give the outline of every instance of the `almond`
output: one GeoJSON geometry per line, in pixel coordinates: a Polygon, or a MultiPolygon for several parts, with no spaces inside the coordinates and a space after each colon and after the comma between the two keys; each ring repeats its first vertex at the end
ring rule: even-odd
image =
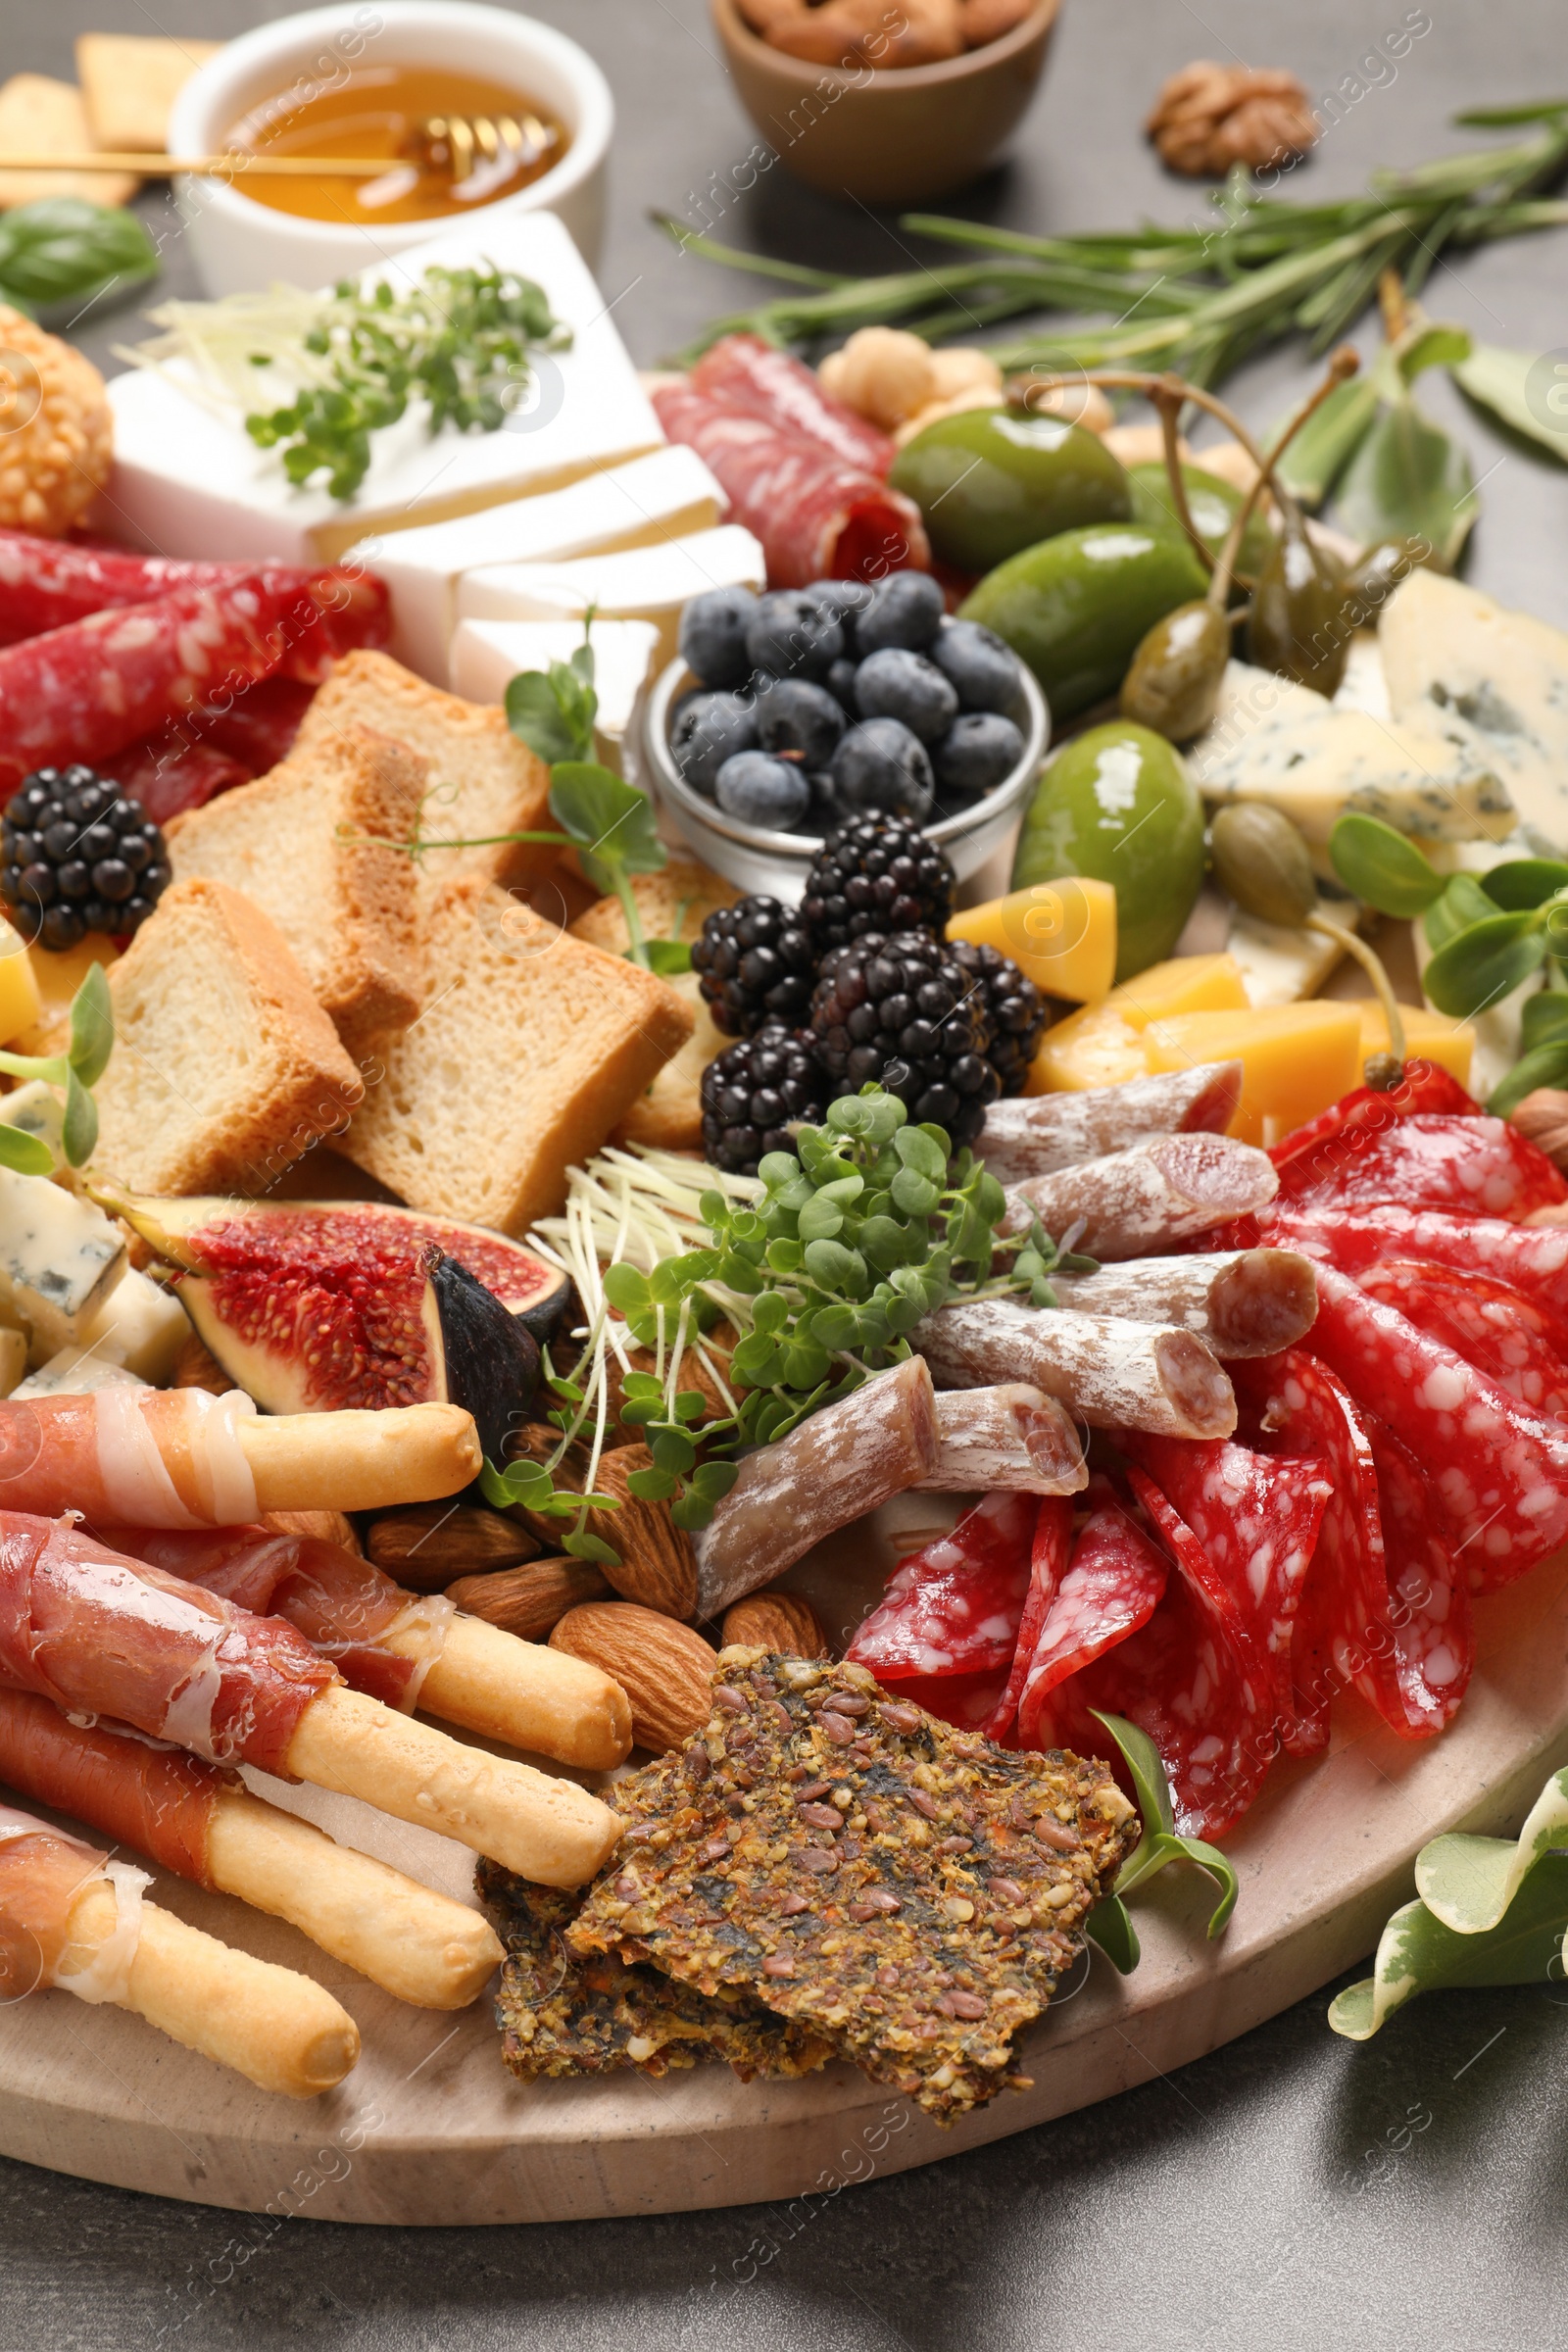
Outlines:
{"type": "Polygon", "coordinates": [[[601,1456],[593,1491],[617,1497],[619,1507],[590,1511],[586,1528],[618,1554],[618,1564],[604,1564],[607,1580],[623,1597],[669,1617],[688,1621],[695,1613],[697,1600],[697,1561],[689,1537],[673,1525],[666,1504],[641,1500],[629,1493],[628,1482],[632,1473],[654,1467],[649,1449],[641,1444],[609,1450],[601,1456]]]}
{"type": "Polygon", "coordinates": [[[457,1576],[514,1568],[536,1557],[544,1547],[530,1532],[508,1517],[484,1508],[438,1501],[413,1505],[380,1514],[369,1526],[367,1537],[368,1557],[413,1592],[440,1592],[457,1576]]]}
{"type": "Polygon", "coordinates": [[[668,1616],[624,1600],[574,1606],[550,1634],[550,1644],[600,1668],[624,1689],[631,1707],[634,1742],[657,1754],[680,1745],[707,1721],[711,1705],[710,1680],[717,1654],[696,1632],[668,1616]]]}
{"type": "Polygon", "coordinates": [[[359,1534],[352,1521],[343,1513],[333,1510],[311,1510],[267,1512],[263,1516],[264,1524],[275,1534],[298,1536],[322,1541],[344,1548],[358,1555],[364,1555],[359,1534]]]}
{"type": "Polygon", "coordinates": [[[811,1604],[800,1594],[769,1589],[745,1597],[725,1611],[722,1622],[722,1645],[760,1648],[780,1655],[826,1659],[830,1654],[826,1636],[811,1604]]]}
{"type": "Polygon", "coordinates": [[[597,1566],[563,1556],[536,1560],[513,1568],[462,1577],[446,1589],[446,1595],[461,1611],[479,1617],[523,1640],[541,1642],[567,1611],[603,1596],[610,1590],[597,1566]]]}

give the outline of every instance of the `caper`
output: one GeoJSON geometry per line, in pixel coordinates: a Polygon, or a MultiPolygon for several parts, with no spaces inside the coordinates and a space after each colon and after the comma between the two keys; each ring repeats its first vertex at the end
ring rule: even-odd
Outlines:
{"type": "Polygon", "coordinates": [[[1363,1080],[1368,1089],[1378,1092],[1390,1092],[1399,1084],[1403,1074],[1403,1065],[1391,1052],[1376,1053],[1368,1057],[1364,1065],[1363,1080]]]}
{"type": "Polygon", "coordinates": [[[1266,804],[1242,802],[1226,805],[1213,816],[1210,834],[1211,858],[1216,880],[1241,910],[1260,920],[1299,930],[1315,910],[1317,895],[1307,845],[1299,830],[1284,812],[1266,804]]]}
{"type": "Polygon", "coordinates": [[[1382,607],[1398,583],[1407,577],[1412,569],[1429,561],[1433,553],[1430,541],[1418,538],[1392,538],[1377,542],[1365,549],[1344,578],[1343,593],[1347,618],[1354,628],[1375,625],[1382,607]]]}
{"type": "Polygon", "coordinates": [[[1187,742],[1203,730],[1213,717],[1230,654],[1230,628],[1224,613],[1204,600],[1182,604],[1153,624],[1139,645],[1120,690],[1118,707],[1123,717],[1147,726],[1176,743],[1187,742]]]}
{"type": "Polygon", "coordinates": [[[1345,611],[1344,581],[1339,566],[1311,541],[1298,514],[1283,514],[1280,531],[1260,570],[1248,624],[1248,659],[1331,698],[1343,678],[1353,627],[1345,611]]]}

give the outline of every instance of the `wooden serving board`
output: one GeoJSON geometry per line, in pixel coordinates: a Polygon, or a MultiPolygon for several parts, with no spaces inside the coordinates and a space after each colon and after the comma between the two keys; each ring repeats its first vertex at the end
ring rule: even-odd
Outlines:
{"type": "MultiPolygon", "coordinates": [[[[1038,2124],[1185,2064],[1293,2003],[1370,1951],[1386,1914],[1409,1894],[1415,1850],[1443,1829],[1514,1830],[1548,1772],[1568,1760],[1568,1554],[1482,1607],[1478,1671],[1454,1728],[1432,1743],[1403,1743],[1353,1699],[1339,1706],[1332,1751],[1308,1764],[1281,1763],[1230,1846],[1243,1886],[1234,1920],[1218,1944],[1204,1941],[1209,1881],[1174,1868],[1135,1899],[1144,1963],[1127,1981],[1092,1953],[1024,2048],[1032,2082],[948,2132],[846,2067],[791,2083],[742,2085],[726,2068],[709,2064],[654,2081],[629,2076],[519,2085],[504,2070],[487,1998],[457,2017],[409,2008],[330,1960],[286,1925],[160,1874],[153,1898],[228,1941],[319,1977],[357,2017],[365,2042],[360,2067],[336,2092],[304,2105],[260,2092],[124,2013],[49,1991],[0,2009],[0,2153],[88,2179],[247,2212],[399,2225],[499,2224],[655,2213],[790,2198],[925,2163],[1038,2124]]],[[[909,1496],[811,1555],[788,1580],[810,1592],[831,1631],[853,1624],[895,1559],[951,1518],[951,1498],[909,1496]]],[[[253,1777],[258,1789],[434,1886],[466,1897],[472,1859],[464,1849],[353,1802],[253,1777]]]]}

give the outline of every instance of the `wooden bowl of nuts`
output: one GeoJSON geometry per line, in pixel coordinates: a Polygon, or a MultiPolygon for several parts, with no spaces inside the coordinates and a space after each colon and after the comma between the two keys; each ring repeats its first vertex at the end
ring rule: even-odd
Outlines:
{"type": "Polygon", "coordinates": [[[711,0],[713,16],[738,91],[772,152],[800,178],[828,193],[878,205],[929,201],[964,186],[995,161],[1023,115],[1039,81],[1061,0],[903,0],[895,10],[875,0],[711,0]]]}

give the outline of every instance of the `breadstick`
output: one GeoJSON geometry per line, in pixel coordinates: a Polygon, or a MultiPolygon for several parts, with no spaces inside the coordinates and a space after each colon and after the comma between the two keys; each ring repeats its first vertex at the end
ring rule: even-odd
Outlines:
{"type": "Polygon", "coordinates": [[[318,1693],[300,1716],[285,1758],[288,1770],[303,1780],[364,1800],[411,1823],[445,1834],[536,1883],[570,1888],[592,1878],[612,1851],[624,1827],[619,1816],[587,1790],[520,1763],[467,1747],[440,1732],[337,1683],[318,1693]]]}
{"type": "MultiPolygon", "coordinates": [[[[358,2060],[361,2039],[355,2022],[328,1992],[310,1979],[228,1946],[145,1901],[140,1906],[140,1931],[122,1990],[111,1990],[105,1997],[135,2012],[177,2042],[237,2071],[261,2088],[303,2099],[313,2097],[341,2082],[358,2060]]],[[[100,1876],[81,1891],[70,1911],[61,1975],[87,1972],[120,1931],[120,1896],[114,1883],[100,1876]]]]}
{"type": "MultiPolygon", "coordinates": [[[[417,1697],[420,1708],[483,1735],[586,1769],[607,1769],[624,1760],[631,1744],[631,1710],[622,1688],[600,1669],[541,1643],[528,1643],[479,1618],[454,1613],[441,1649],[428,1666],[417,1697]]],[[[396,1652],[403,1638],[395,1625],[384,1638],[385,1646],[396,1652]]]]}
{"type": "Polygon", "coordinates": [[[407,1407],[254,1418],[239,1423],[240,1441],[256,1483],[257,1507],[263,1511],[331,1508],[342,1513],[436,1499],[460,1492],[476,1477],[483,1464],[472,1417],[455,1404],[423,1403],[407,1407]]]}

